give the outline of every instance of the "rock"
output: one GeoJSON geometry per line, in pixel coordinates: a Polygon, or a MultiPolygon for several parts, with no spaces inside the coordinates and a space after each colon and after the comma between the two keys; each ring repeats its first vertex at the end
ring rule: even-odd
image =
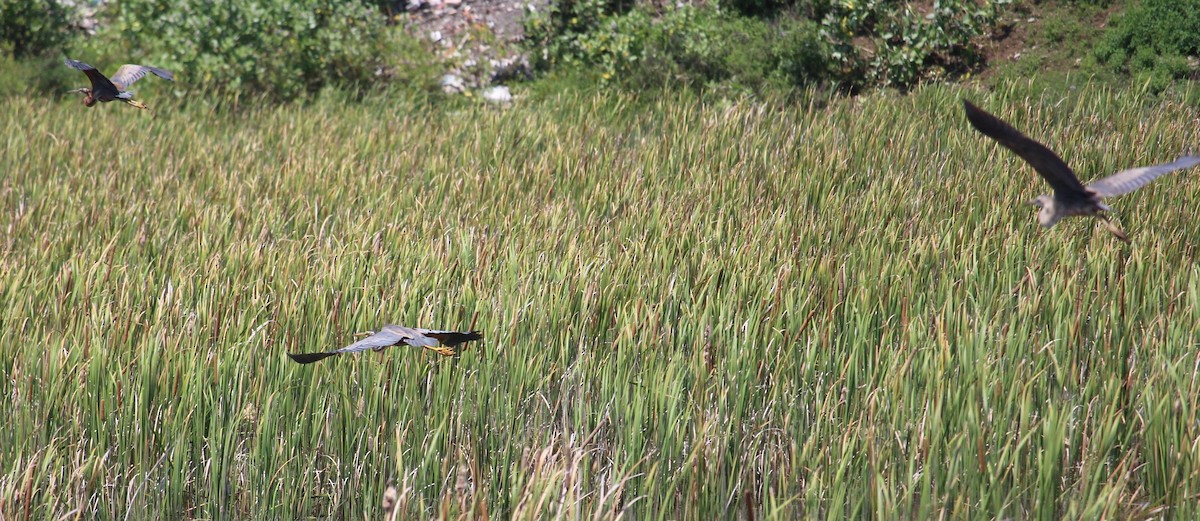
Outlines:
{"type": "Polygon", "coordinates": [[[465,90],[465,86],[461,77],[453,74],[446,74],[441,78],[440,83],[443,92],[450,93],[460,93],[465,90]]]}
{"type": "Polygon", "coordinates": [[[482,92],[482,97],[489,102],[499,105],[506,105],[512,102],[512,96],[508,86],[494,86],[486,89],[482,92]]]}

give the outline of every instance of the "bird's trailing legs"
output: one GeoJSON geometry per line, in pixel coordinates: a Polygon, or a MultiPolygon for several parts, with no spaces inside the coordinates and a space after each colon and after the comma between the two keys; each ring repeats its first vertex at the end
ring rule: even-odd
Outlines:
{"type": "Polygon", "coordinates": [[[443,356],[454,356],[458,354],[457,351],[451,348],[442,346],[429,346],[425,348],[432,351],[433,351],[443,356]]]}
{"type": "Polygon", "coordinates": [[[1130,243],[1130,241],[1124,232],[1114,223],[1108,215],[1102,214],[1098,214],[1097,217],[1103,221],[1108,231],[1121,240],[1126,243],[1130,243]]]}
{"type": "Polygon", "coordinates": [[[128,104],[134,107],[145,110],[150,110],[150,107],[143,103],[139,101],[135,100],[126,99],[122,101],[124,101],[128,104]]]}

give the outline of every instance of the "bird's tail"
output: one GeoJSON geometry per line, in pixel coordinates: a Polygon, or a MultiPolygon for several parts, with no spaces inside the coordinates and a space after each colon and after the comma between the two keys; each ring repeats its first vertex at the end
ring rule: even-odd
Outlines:
{"type": "Polygon", "coordinates": [[[302,364],[309,364],[340,353],[334,352],[321,352],[319,353],[288,353],[289,357],[296,362],[302,364]]]}
{"type": "Polygon", "coordinates": [[[453,331],[437,331],[435,332],[427,332],[426,335],[437,340],[443,345],[449,347],[453,347],[465,342],[483,339],[482,336],[478,331],[463,332],[453,331]]]}

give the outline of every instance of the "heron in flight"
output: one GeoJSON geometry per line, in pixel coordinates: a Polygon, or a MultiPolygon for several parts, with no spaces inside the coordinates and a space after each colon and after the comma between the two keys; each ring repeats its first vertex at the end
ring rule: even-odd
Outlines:
{"type": "Polygon", "coordinates": [[[106,102],[118,100],[140,109],[148,109],[148,105],[132,99],[133,91],[127,90],[131,85],[149,73],[170,81],[174,81],[174,76],[172,72],[159,68],[141,65],[129,64],[122,65],[111,78],[106,77],[95,68],[88,64],[67,58],[65,62],[67,66],[83,72],[87,75],[91,84],[90,88],[80,88],[68,92],[85,94],[83,101],[84,105],[90,107],[99,102],[106,102]]]}
{"type": "Polygon", "coordinates": [[[1066,216],[1078,215],[1095,217],[1103,221],[1110,232],[1123,241],[1129,242],[1128,236],[1104,213],[1112,210],[1102,202],[1102,198],[1118,196],[1129,193],[1165,174],[1200,164],[1200,157],[1188,154],[1180,157],[1173,162],[1125,170],[1094,181],[1085,186],[1059,156],[1040,143],[1024,135],[1005,122],[964,99],[963,103],[968,121],[974,128],[1009,149],[1032,166],[1035,170],[1053,189],[1053,195],[1040,195],[1029,203],[1039,208],[1038,219],[1041,226],[1049,228],[1066,216]]]}
{"type": "Polygon", "coordinates": [[[385,325],[381,330],[348,346],[332,351],[315,353],[287,354],[291,359],[302,364],[312,363],[334,355],[360,352],[368,350],[380,351],[387,347],[403,344],[425,348],[444,356],[451,356],[458,353],[452,348],[460,344],[483,338],[478,331],[465,332],[412,328],[396,325],[385,325]]]}

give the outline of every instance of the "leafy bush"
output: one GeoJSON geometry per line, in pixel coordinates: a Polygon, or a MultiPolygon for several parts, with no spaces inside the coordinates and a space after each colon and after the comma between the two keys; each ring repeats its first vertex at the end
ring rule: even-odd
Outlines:
{"type": "Polygon", "coordinates": [[[663,27],[666,31],[659,31],[654,46],[666,62],[672,64],[677,78],[700,84],[716,84],[724,82],[753,88],[765,82],[775,66],[771,50],[771,28],[764,22],[756,18],[733,16],[711,9],[684,8],[674,12],[663,27]]]}
{"type": "Polygon", "coordinates": [[[924,79],[938,78],[966,71],[978,65],[981,60],[976,39],[990,30],[997,20],[1000,6],[1007,4],[1008,0],[986,1],[981,5],[973,0],[945,0],[936,2],[925,12],[915,11],[911,5],[901,5],[883,0],[867,0],[862,2],[833,2],[816,6],[816,12],[821,14],[821,33],[832,42],[834,50],[832,57],[840,65],[842,82],[854,87],[875,84],[906,88],[924,79]]]}
{"type": "Polygon", "coordinates": [[[827,80],[829,76],[828,51],[814,24],[805,20],[787,19],[774,23],[711,9],[682,8],[669,15],[661,25],[653,48],[662,55],[662,60],[674,64],[676,78],[692,83],[712,86],[722,84],[738,89],[757,91],[769,86],[786,87],[801,87],[827,80]]]}
{"type": "Polygon", "coordinates": [[[602,39],[605,34],[616,36],[615,31],[604,31],[605,25],[610,25],[614,17],[629,11],[633,4],[627,0],[560,0],[550,4],[546,11],[536,13],[525,21],[525,38],[532,51],[532,64],[535,68],[548,69],[561,64],[573,64],[597,55],[593,48],[600,43],[591,40],[602,39]]]}
{"type": "Polygon", "coordinates": [[[23,58],[40,54],[52,54],[73,36],[72,9],[56,0],[0,0],[0,50],[6,51],[16,58],[23,58]]]}
{"type": "Polygon", "coordinates": [[[232,0],[217,2],[202,0],[124,0],[116,5],[116,30],[131,47],[145,49],[158,65],[182,71],[179,80],[216,88],[252,93],[262,93],[278,99],[286,99],[318,91],[326,84],[334,83],[361,86],[372,82],[388,51],[386,20],[376,12],[374,6],[355,0],[232,0]]]}
{"type": "Polygon", "coordinates": [[[773,22],[742,16],[716,8],[685,5],[664,11],[657,19],[644,9],[634,9],[622,14],[590,13],[594,20],[587,25],[599,28],[584,32],[579,25],[566,34],[554,34],[550,17],[531,20],[527,26],[533,28],[532,47],[542,51],[535,63],[542,71],[561,65],[583,66],[598,70],[601,81],[639,87],[672,83],[738,90],[757,91],[767,87],[804,86],[826,80],[829,72],[828,49],[813,23],[805,20],[789,19],[773,22]]]}
{"type": "Polygon", "coordinates": [[[637,83],[681,80],[690,84],[757,90],[766,86],[802,86],[831,81],[852,89],[874,84],[906,88],[925,79],[946,77],[970,70],[982,61],[976,41],[996,24],[999,8],[1010,0],[941,0],[920,12],[909,5],[885,0],[838,1],[832,0],[733,0],[729,3],[698,7],[687,5],[657,13],[611,0],[575,0],[527,21],[527,33],[537,69],[545,70],[564,65],[592,67],[607,81],[616,78],[637,83]],[[745,13],[775,13],[771,16],[749,16],[745,13]]]}
{"type": "Polygon", "coordinates": [[[830,47],[820,34],[817,24],[808,20],[792,19],[781,23],[777,32],[777,42],[775,48],[779,62],[777,68],[790,84],[797,86],[815,85],[829,78],[831,73],[830,47]]]}
{"type": "Polygon", "coordinates": [[[1200,55],[1200,0],[1144,0],[1127,10],[1123,16],[1114,21],[1095,50],[1096,59],[1115,70],[1129,73],[1149,83],[1153,90],[1160,91],[1172,80],[1193,74],[1193,69],[1188,65],[1186,57],[1200,55]]]}

